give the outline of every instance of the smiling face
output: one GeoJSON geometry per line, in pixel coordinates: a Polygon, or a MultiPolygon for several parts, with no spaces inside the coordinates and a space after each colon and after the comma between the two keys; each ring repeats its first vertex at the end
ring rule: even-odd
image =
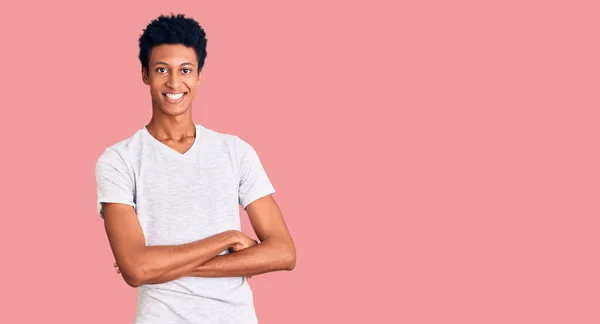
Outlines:
{"type": "Polygon", "coordinates": [[[150,90],[152,98],[153,113],[165,114],[171,116],[178,116],[191,111],[192,103],[196,93],[196,88],[199,82],[201,76],[198,72],[198,60],[194,49],[180,44],[164,44],[153,47],[149,58],[148,71],[142,66],[142,77],[145,84],[150,86],[150,90]]]}

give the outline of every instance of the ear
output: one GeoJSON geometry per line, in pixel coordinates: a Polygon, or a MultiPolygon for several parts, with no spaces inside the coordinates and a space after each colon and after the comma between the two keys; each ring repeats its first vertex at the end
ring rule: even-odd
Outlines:
{"type": "Polygon", "coordinates": [[[200,80],[202,76],[202,72],[201,70],[198,74],[197,84],[195,85],[198,85],[200,80]]]}
{"type": "Polygon", "coordinates": [[[146,85],[149,85],[150,83],[148,72],[142,64],[141,70],[143,83],[146,85]]]}

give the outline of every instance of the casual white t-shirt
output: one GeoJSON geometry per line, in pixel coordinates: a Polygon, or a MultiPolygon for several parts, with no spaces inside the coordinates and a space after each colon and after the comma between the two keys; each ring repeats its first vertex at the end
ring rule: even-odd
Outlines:
{"type": "MultiPolygon", "coordinates": [[[[134,206],[144,234],[147,246],[182,244],[198,240],[229,230],[240,230],[239,206],[246,208],[251,202],[275,192],[256,152],[252,146],[237,136],[216,132],[196,123],[196,138],[189,150],[182,154],[169,147],[156,139],[143,127],[128,138],[107,148],[97,160],[95,172],[96,176],[99,214],[103,217],[102,202],[122,203],[134,206]]],[[[257,323],[251,290],[245,277],[206,278],[196,277],[184,277],[166,283],[142,285],[138,290],[138,303],[135,324],[174,323],[257,323]]],[[[226,249],[220,255],[229,253],[226,249]]]]}

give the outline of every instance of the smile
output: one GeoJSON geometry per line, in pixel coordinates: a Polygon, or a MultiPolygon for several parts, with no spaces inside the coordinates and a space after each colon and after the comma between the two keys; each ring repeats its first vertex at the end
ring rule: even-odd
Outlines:
{"type": "Polygon", "coordinates": [[[182,99],[187,93],[183,92],[185,93],[163,93],[163,96],[165,96],[169,102],[174,103],[176,103],[181,101],[184,99],[182,99]]]}

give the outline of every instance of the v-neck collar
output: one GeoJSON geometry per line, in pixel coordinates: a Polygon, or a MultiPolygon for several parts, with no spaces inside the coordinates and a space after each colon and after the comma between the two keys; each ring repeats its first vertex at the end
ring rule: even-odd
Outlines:
{"type": "Polygon", "coordinates": [[[150,142],[152,142],[154,146],[158,147],[162,151],[163,151],[167,154],[180,158],[182,158],[193,155],[193,154],[197,149],[204,137],[201,126],[195,123],[194,122],[195,130],[195,137],[194,141],[190,147],[186,152],[182,153],[161,142],[150,133],[145,126],[142,128],[142,132],[149,138],[150,142]]]}

